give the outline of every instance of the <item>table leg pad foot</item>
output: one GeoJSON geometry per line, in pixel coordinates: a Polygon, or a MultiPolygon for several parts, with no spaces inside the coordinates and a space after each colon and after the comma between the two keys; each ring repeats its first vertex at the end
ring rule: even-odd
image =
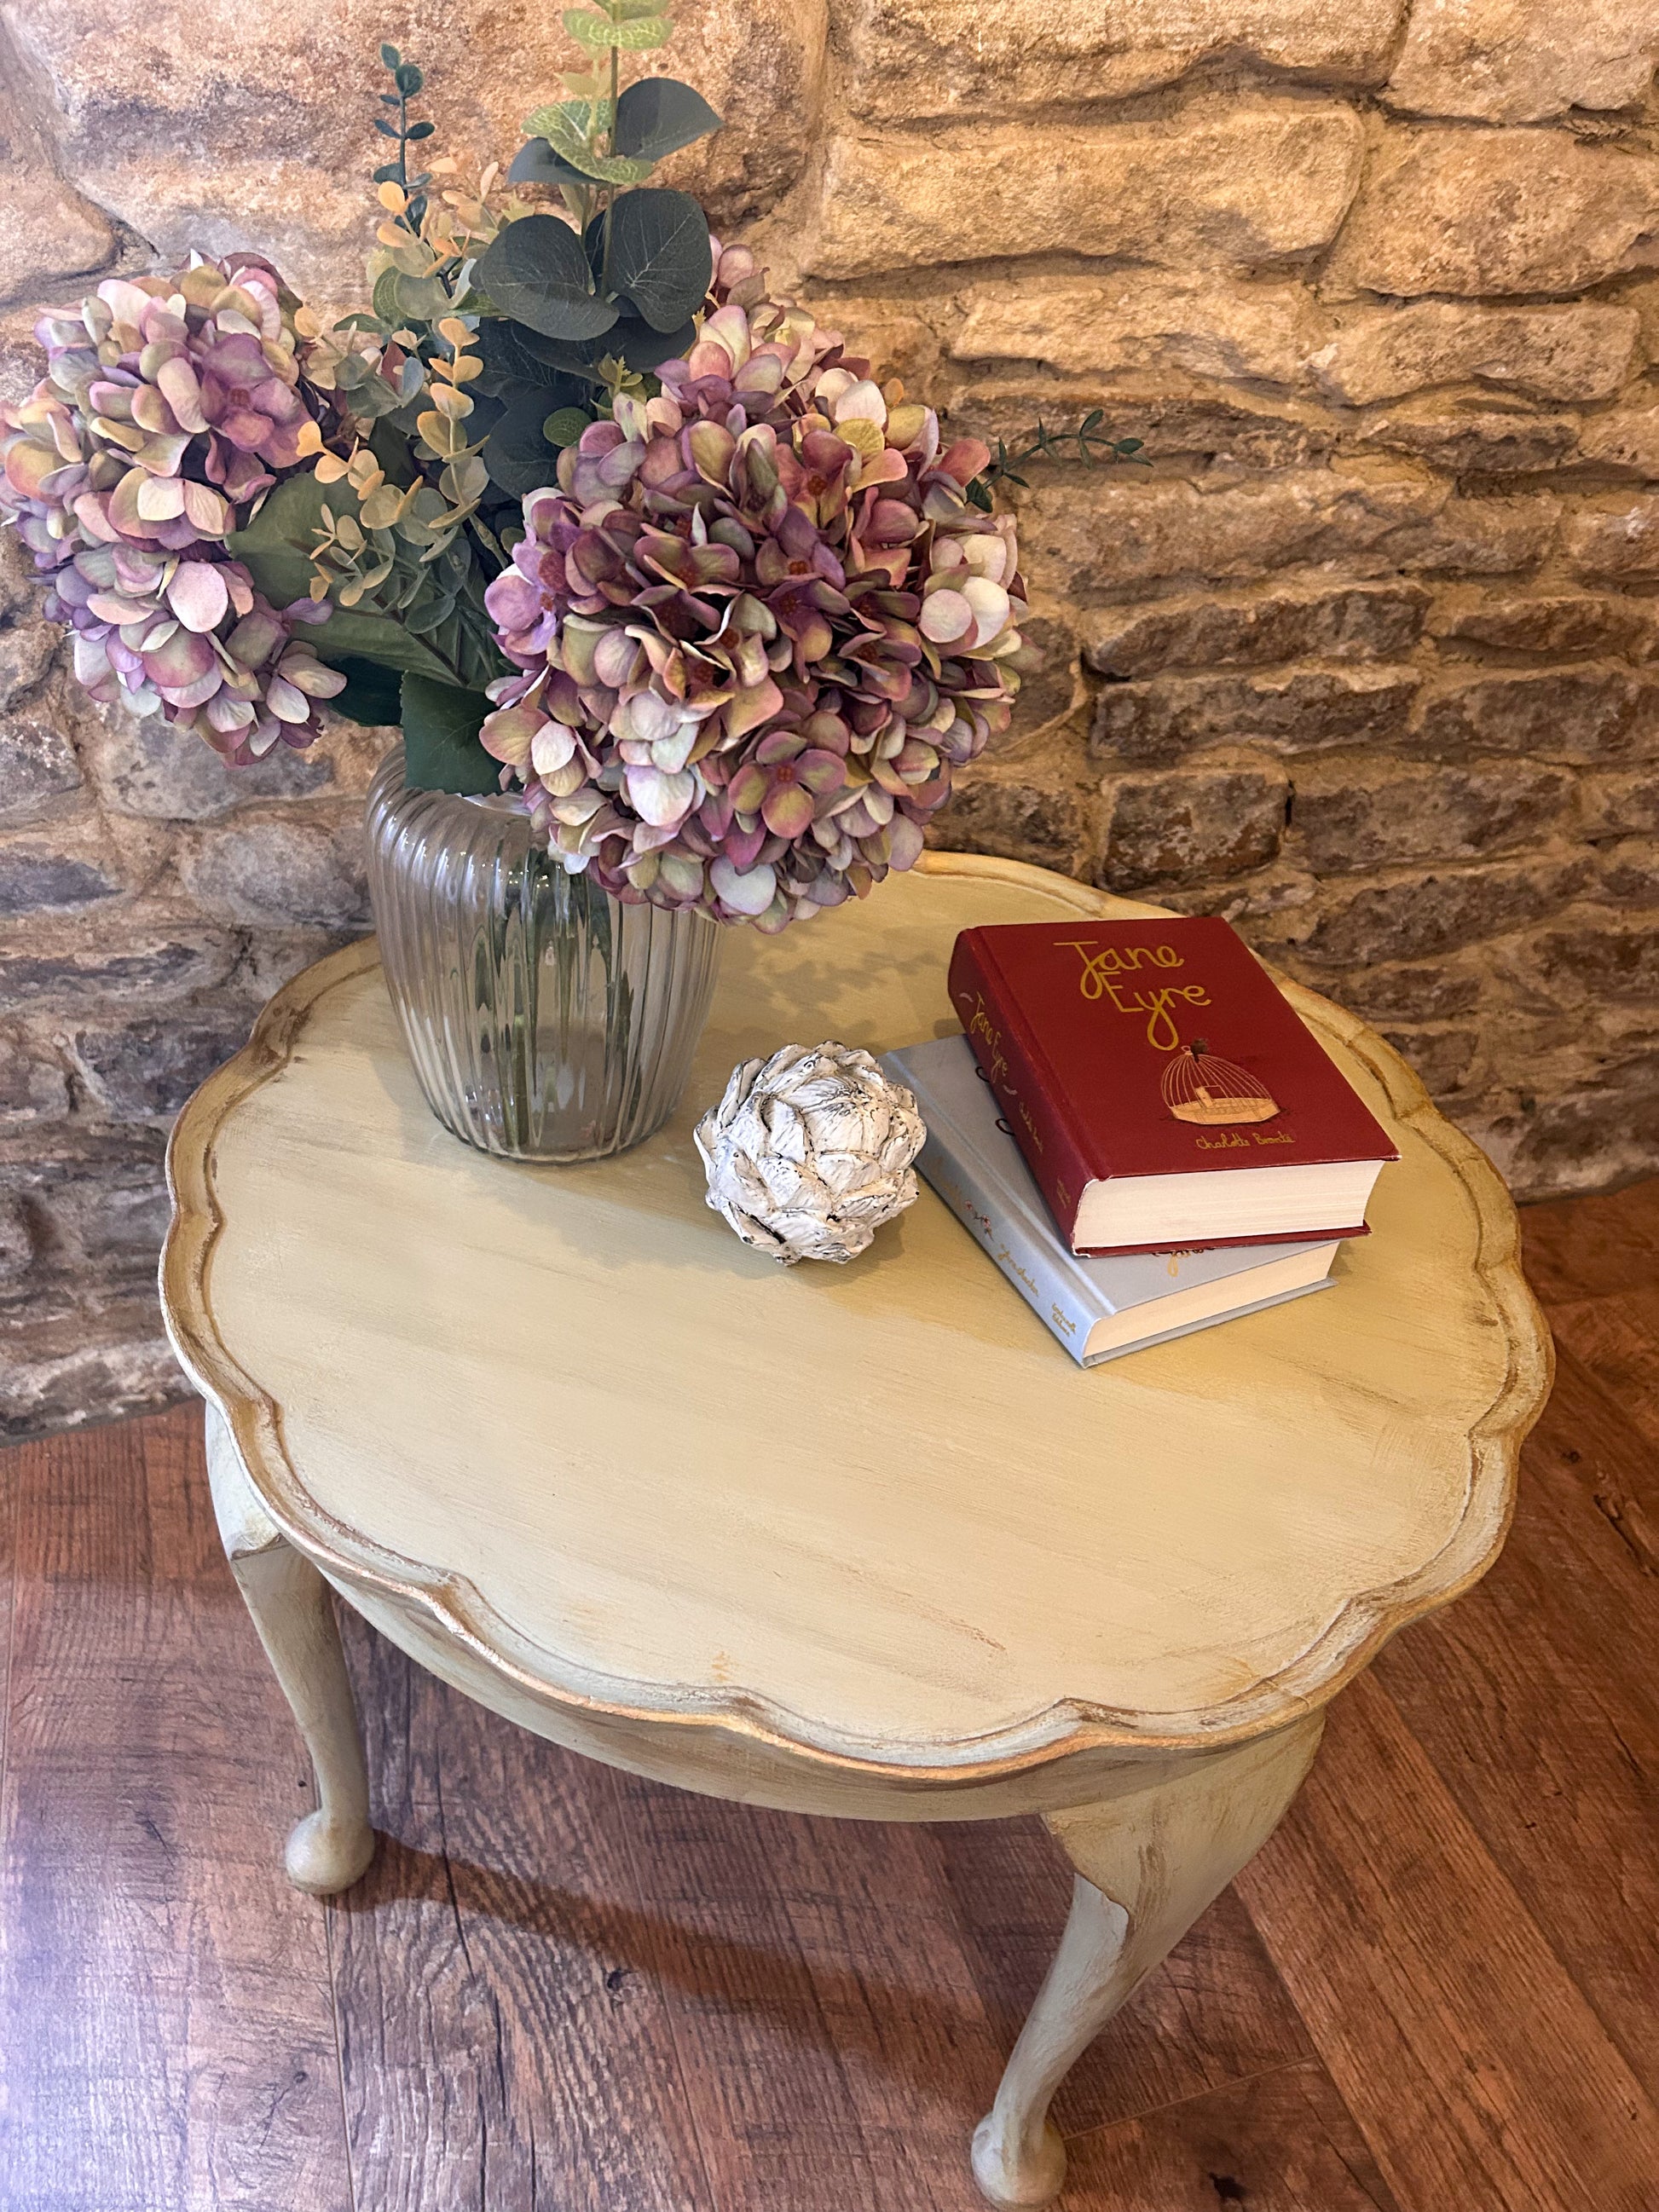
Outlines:
{"type": "Polygon", "coordinates": [[[1045,2119],[1033,2144],[1022,2138],[1009,2139],[994,2112],[980,2123],[973,2138],[972,2161],[975,2180],[988,2202],[1000,2208],[1036,2208],[1049,2204],[1060,2191],[1066,2173],[1066,2155],[1060,2133],[1045,2119]]]}
{"type": "Polygon", "coordinates": [[[373,1860],[376,1846],[375,1832],[367,1826],[332,1824],[320,1809],[304,1816],[290,1832],[283,1856],[288,1879],[296,1889],[311,1895],[331,1896],[349,1888],[363,1875],[373,1860]]]}

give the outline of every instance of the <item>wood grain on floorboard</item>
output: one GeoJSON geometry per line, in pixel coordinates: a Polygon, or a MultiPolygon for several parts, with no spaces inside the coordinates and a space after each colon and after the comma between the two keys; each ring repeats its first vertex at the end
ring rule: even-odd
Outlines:
{"type": "MultiPolygon", "coordinates": [[[[896,1827],[793,1819],[690,1796],[579,1760],[470,1705],[352,1619],[344,1624],[384,1843],[367,1880],[328,1908],[296,1896],[280,1877],[280,1839],[310,1791],[302,1752],[217,1549],[193,1409],[0,1452],[0,2208],[17,2212],[975,2212],[964,2150],[1064,1917],[1066,1875],[1036,1822],[896,1827]]],[[[1559,1393],[1534,1437],[1509,1548],[1483,1585],[1397,1641],[1336,1707],[1321,1761],[1281,1831],[1084,2057],[1055,2106],[1073,2151],[1067,2212],[1659,2212],[1659,1182],[1526,1212],[1528,1263],[1563,1346],[1559,1393]]]]}

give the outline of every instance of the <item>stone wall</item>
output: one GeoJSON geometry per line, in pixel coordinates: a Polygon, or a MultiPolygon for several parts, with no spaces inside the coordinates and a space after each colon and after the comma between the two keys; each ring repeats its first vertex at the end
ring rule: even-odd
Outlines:
{"type": "MultiPolygon", "coordinates": [[[[1659,0],[685,0],[672,61],[729,118],[678,177],[887,367],[994,439],[1102,411],[1112,437],[1140,439],[1143,465],[1030,465],[1018,502],[1044,672],[941,827],[945,841],[1035,860],[1115,888],[1231,916],[1258,948],[1379,1024],[1524,1194],[1604,1187],[1659,1164],[1659,143],[1653,99],[1659,0]]],[[[0,629],[0,1422],[9,1432],[149,1403],[175,1386],[148,1286],[162,1217],[160,1159],[169,1115],[280,980],[365,922],[356,811],[378,741],[340,732],[324,758],[240,774],[75,698],[9,556],[0,629]]],[[[33,307],[192,244],[262,247],[317,301],[349,302],[363,243],[375,46],[389,35],[427,66],[450,152],[499,155],[564,54],[556,13],[516,0],[259,12],[240,0],[159,0],[137,21],[102,0],[0,0],[6,131],[0,150],[0,379],[25,384],[33,307]]]]}

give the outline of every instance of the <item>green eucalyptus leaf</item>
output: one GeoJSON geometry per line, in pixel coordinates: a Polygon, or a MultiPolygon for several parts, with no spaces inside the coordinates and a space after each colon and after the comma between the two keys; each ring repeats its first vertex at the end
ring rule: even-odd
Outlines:
{"type": "Polygon", "coordinates": [[[374,127],[380,134],[395,141],[399,141],[402,136],[397,125],[384,117],[374,118],[374,127]]]}
{"type": "MultiPolygon", "coordinates": [[[[544,388],[526,384],[505,395],[503,412],[485,441],[483,455],[493,482],[502,490],[518,497],[556,481],[557,452],[544,435],[544,425],[550,418],[550,392],[544,388]]],[[[590,418],[583,413],[583,428],[590,418]]]]}
{"type": "Polygon", "coordinates": [[[413,98],[422,90],[424,82],[423,73],[416,64],[400,63],[395,69],[395,80],[398,92],[404,99],[413,98]]]}
{"type": "Polygon", "coordinates": [[[617,321],[616,304],[594,295],[591,274],[577,234],[553,216],[539,214],[520,218],[502,228],[478,263],[478,277],[497,307],[514,321],[558,340],[582,340],[604,333],[617,321]]]}
{"type": "Polygon", "coordinates": [[[566,405],[547,416],[541,427],[543,436],[550,446],[559,448],[575,444],[594,418],[586,409],[577,405],[566,405]]]}
{"type": "Polygon", "coordinates": [[[621,156],[656,161],[722,126],[722,118],[694,88],[675,80],[647,76],[623,90],[617,105],[614,143],[615,152],[621,156]]]}
{"type": "Polygon", "coordinates": [[[398,303],[397,290],[400,272],[394,269],[387,269],[376,279],[372,296],[372,305],[375,314],[388,329],[398,327],[403,319],[398,303]]]}
{"type": "MultiPolygon", "coordinates": [[[[641,189],[618,198],[610,213],[609,288],[658,331],[676,331],[702,303],[713,274],[708,222],[698,202],[689,194],[665,189],[641,189]]],[[[603,216],[590,224],[585,240],[589,258],[597,264],[605,252],[603,216]]]]}
{"type": "Polygon", "coordinates": [[[530,138],[520,150],[507,171],[507,182],[586,185],[592,181],[556,154],[544,137],[530,138]]]}
{"type": "Polygon", "coordinates": [[[673,28],[669,17],[655,15],[641,15],[628,21],[617,21],[581,9],[569,9],[563,13],[562,22],[572,38],[592,52],[601,53],[611,49],[630,52],[651,51],[667,44],[673,28]]]}
{"type": "Polygon", "coordinates": [[[401,716],[404,737],[405,778],[407,787],[467,795],[486,795],[500,789],[501,765],[482,747],[477,732],[493,705],[483,691],[464,690],[411,673],[405,675],[401,689],[401,716]]]}
{"type": "Polygon", "coordinates": [[[610,101],[574,100],[538,107],[525,122],[526,136],[545,137],[553,149],[586,179],[626,185],[641,184],[650,173],[653,163],[612,155],[599,155],[591,149],[593,139],[611,124],[610,101]]]}
{"type": "Polygon", "coordinates": [[[638,319],[629,318],[618,323],[608,343],[609,349],[617,354],[630,369],[643,373],[653,370],[667,361],[686,356],[696,341],[696,322],[690,319],[676,331],[662,333],[638,319]]]}
{"type": "Polygon", "coordinates": [[[423,140],[434,135],[436,126],[430,120],[421,120],[410,125],[404,135],[409,142],[423,140]]]}
{"type": "Polygon", "coordinates": [[[383,65],[390,70],[396,70],[401,64],[401,56],[398,49],[388,42],[382,42],[380,48],[380,57],[383,65]]]}
{"type": "Polygon", "coordinates": [[[449,313],[452,304],[448,289],[441,279],[433,276],[420,278],[393,271],[395,280],[392,289],[400,322],[434,321],[449,313]]]}

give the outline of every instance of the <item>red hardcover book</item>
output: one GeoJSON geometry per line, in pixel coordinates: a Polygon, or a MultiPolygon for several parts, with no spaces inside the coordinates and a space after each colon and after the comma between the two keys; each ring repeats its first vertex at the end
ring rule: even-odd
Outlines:
{"type": "Polygon", "coordinates": [[[1120,921],[972,927],[957,936],[948,977],[952,1004],[1060,1230],[1074,1251],[1091,1253],[1364,1235],[1365,1204],[1382,1167],[1398,1150],[1235,932],[1218,918],[1120,921]]]}

